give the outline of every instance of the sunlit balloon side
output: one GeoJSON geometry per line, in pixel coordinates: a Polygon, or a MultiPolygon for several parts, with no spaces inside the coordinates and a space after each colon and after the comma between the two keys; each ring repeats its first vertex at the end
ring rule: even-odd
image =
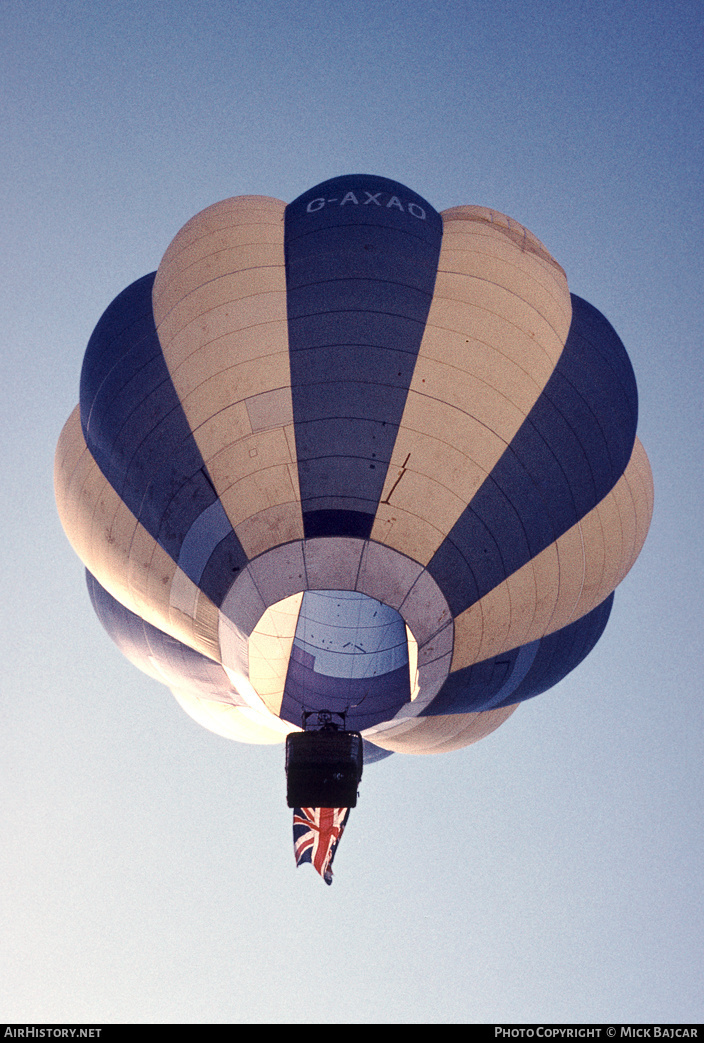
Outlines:
{"type": "Polygon", "coordinates": [[[365,738],[365,761],[393,752],[438,753],[468,745],[497,728],[518,705],[562,680],[591,650],[605,628],[615,590],[643,546],[652,511],[652,480],[647,457],[636,436],[637,394],[631,365],[619,337],[597,309],[569,292],[565,273],[535,236],[508,217],[480,206],[460,206],[441,212],[397,181],[352,174],[315,186],[290,204],[256,195],[217,202],[190,220],[170,244],[156,273],[139,278],[111,303],[95,328],[84,357],[79,404],[64,427],[56,453],[56,495],[64,530],[87,569],[90,596],[102,624],[129,660],[170,687],[184,709],[207,728],[235,740],[276,744],[316,710],[337,713],[365,738]]]}

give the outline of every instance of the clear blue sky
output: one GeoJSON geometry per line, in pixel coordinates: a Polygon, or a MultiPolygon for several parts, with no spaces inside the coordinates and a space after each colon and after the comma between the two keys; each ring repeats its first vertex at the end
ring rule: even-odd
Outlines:
{"type": "Polygon", "coordinates": [[[703,1019],[702,780],[703,245],[702,6],[699,0],[473,0],[162,0],[5,0],[0,9],[4,101],[0,110],[2,330],[2,663],[0,709],[1,1020],[56,1022],[361,1022],[682,1021],[703,1019]],[[653,464],[657,504],[650,537],[637,564],[618,592],[608,630],[590,658],[555,690],[522,706],[501,729],[474,747],[439,758],[394,757],[368,768],[336,862],[335,884],[327,889],[308,866],[295,871],[281,749],[238,746],[198,728],[165,690],[122,660],[92,615],[80,566],[63,535],[54,509],[51,475],[55,440],[77,398],[81,360],[89,334],[104,308],[125,285],[155,268],[174,233],[198,210],[226,196],[255,192],[290,200],[325,178],[358,170],[399,179],[439,208],[474,202],[508,213],[536,234],[566,269],[571,289],[606,313],[628,347],[640,386],[640,434],[653,464]]]}

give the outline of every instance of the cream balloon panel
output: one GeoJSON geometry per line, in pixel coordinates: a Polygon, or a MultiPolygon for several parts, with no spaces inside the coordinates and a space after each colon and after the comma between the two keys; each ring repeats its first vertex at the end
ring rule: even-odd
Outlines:
{"type": "Polygon", "coordinates": [[[183,249],[178,235],[165,256],[154,283],[153,300],[158,334],[173,383],[218,497],[247,556],[252,557],[279,543],[303,537],[294,437],[286,317],[286,285],[284,255],[283,203],[258,197],[243,197],[203,212],[185,228],[183,249]]]}
{"type": "Polygon", "coordinates": [[[239,742],[267,745],[284,743],[286,734],[297,729],[271,714],[265,714],[249,707],[233,706],[198,696],[189,689],[172,688],[171,691],[185,712],[203,727],[225,738],[239,742]]]}
{"type": "Polygon", "coordinates": [[[526,252],[526,230],[513,223],[513,238],[507,238],[508,219],[492,211],[475,215],[476,208],[457,208],[443,214],[444,230],[434,295],[373,532],[374,537],[427,564],[527,417],[559,358],[569,329],[572,307],[564,273],[540,244],[526,252]]]}
{"type": "Polygon", "coordinates": [[[248,655],[249,679],[269,710],[277,715],[280,710],[292,648],[303,597],[302,591],[274,604],[263,613],[249,640],[248,655]]]}
{"type": "Polygon", "coordinates": [[[257,246],[246,246],[237,250],[220,252],[212,257],[182,274],[178,286],[171,285],[165,297],[175,299],[175,303],[159,322],[158,317],[160,309],[154,307],[160,339],[168,360],[170,342],[187,339],[192,350],[202,345],[202,340],[196,335],[199,329],[208,330],[204,320],[207,315],[231,315],[238,301],[264,298],[270,307],[274,296],[285,290],[285,274],[280,251],[275,245],[263,249],[257,246]]]}
{"type": "Polygon", "coordinates": [[[88,570],[111,595],[124,606],[159,629],[213,659],[219,659],[218,625],[218,609],[179,568],[177,564],[140,524],[105,478],[86,446],[80,424],[79,407],[75,408],[62,432],[55,457],[55,490],[60,519],[73,548],[88,570]]]}
{"type": "Polygon", "coordinates": [[[486,279],[507,289],[538,308],[541,314],[549,320],[560,341],[565,336],[571,320],[571,308],[565,272],[544,246],[529,231],[498,212],[468,206],[452,208],[443,212],[443,268],[448,271],[458,271],[482,280],[486,279]]]}
{"type": "Polygon", "coordinates": [[[218,251],[217,242],[221,241],[224,249],[250,242],[262,242],[262,226],[271,226],[273,236],[278,225],[283,219],[284,203],[271,197],[257,196],[239,196],[226,199],[212,205],[199,212],[184,225],[167,247],[160,266],[162,276],[171,279],[174,271],[185,269],[203,257],[218,251]],[[252,237],[248,226],[256,226],[252,237]]]}
{"type": "Polygon", "coordinates": [[[202,288],[208,287],[208,303],[213,307],[230,300],[234,301],[258,292],[267,292],[277,283],[266,280],[267,273],[274,275],[282,262],[282,240],[279,225],[263,224],[231,225],[197,242],[201,256],[195,257],[192,250],[187,258],[179,254],[177,265],[173,260],[165,269],[160,265],[154,287],[154,311],[157,327],[162,329],[165,341],[171,338],[192,320],[200,315],[203,302],[202,288]]]}
{"type": "Polygon", "coordinates": [[[409,719],[400,723],[376,728],[364,733],[366,738],[382,748],[392,752],[418,755],[437,754],[451,752],[473,744],[495,731],[518,708],[514,706],[480,712],[409,719]]]}

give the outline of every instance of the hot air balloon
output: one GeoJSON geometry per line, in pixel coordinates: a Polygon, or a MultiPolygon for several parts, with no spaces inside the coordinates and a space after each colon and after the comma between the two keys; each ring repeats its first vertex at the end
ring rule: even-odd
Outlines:
{"type": "Polygon", "coordinates": [[[170,687],[182,707],[205,727],[234,740],[273,744],[318,729],[362,736],[365,762],[396,753],[436,754],[469,745],[496,729],[519,705],[561,681],[590,652],[606,626],[615,588],[635,563],[653,512],[649,462],[636,436],[637,394],[632,368],[619,336],[595,307],[569,292],[564,271],[533,233],[499,212],[472,204],[438,212],[421,196],[397,182],[371,175],[347,175],[316,185],[289,204],[261,195],[220,201],[189,220],[168,248],[157,271],[129,285],[107,308],[90,339],[83,362],[79,403],[64,427],[56,452],[55,491],[64,529],[87,569],[90,598],[103,626],[129,660],[170,687]]]}

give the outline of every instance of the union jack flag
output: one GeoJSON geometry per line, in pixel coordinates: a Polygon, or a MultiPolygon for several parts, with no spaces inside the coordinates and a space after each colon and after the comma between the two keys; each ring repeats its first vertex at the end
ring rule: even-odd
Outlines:
{"type": "Polygon", "coordinates": [[[350,808],[295,808],[293,818],[294,852],[297,866],[309,861],[329,886],[333,882],[332,864],[335,853],[349,816],[350,808]]]}

